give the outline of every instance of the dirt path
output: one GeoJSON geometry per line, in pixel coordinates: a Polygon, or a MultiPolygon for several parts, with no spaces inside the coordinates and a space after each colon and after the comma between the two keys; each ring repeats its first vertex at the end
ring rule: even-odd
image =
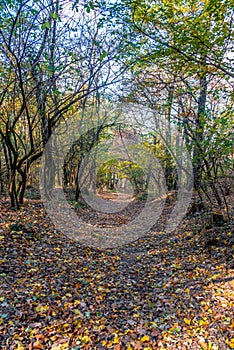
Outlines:
{"type": "MultiPolygon", "coordinates": [[[[167,204],[157,225],[142,238],[125,246],[105,250],[88,248],[70,240],[55,229],[46,215],[40,201],[28,201],[18,213],[7,208],[7,203],[1,203],[0,246],[1,250],[0,323],[0,337],[1,349],[51,349],[55,350],[94,349],[134,349],[227,349],[234,348],[234,288],[234,272],[231,267],[231,260],[226,260],[224,247],[213,247],[210,254],[205,250],[202,232],[199,233],[199,222],[194,218],[187,218],[173,234],[165,234],[163,229],[173,204],[167,204]]],[[[83,207],[83,215],[92,222],[104,225],[110,222],[110,214],[96,214],[83,207]]],[[[141,209],[142,203],[131,203],[121,214],[121,220],[129,220],[129,216],[141,209]]],[[[229,258],[234,253],[229,251],[229,258]]]]}

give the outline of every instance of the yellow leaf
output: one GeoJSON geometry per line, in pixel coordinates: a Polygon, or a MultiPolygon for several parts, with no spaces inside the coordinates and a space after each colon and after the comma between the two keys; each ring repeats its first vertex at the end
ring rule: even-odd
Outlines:
{"type": "Polygon", "coordinates": [[[37,306],[35,310],[37,311],[35,312],[46,312],[49,308],[49,306],[45,305],[40,305],[38,306],[37,306]]]}
{"type": "Polygon", "coordinates": [[[70,327],[70,324],[66,323],[62,325],[64,326],[62,327],[70,327]]]}
{"type": "Polygon", "coordinates": [[[118,344],[119,342],[119,338],[116,334],[115,337],[113,341],[113,344],[118,344]]]}
{"type": "Polygon", "coordinates": [[[142,337],[141,340],[142,342],[146,342],[150,341],[149,336],[146,336],[146,335],[142,337]]]}
{"type": "Polygon", "coordinates": [[[50,340],[54,342],[57,340],[58,336],[56,335],[52,336],[51,335],[50,340]]]}
{"type": "Polygon", "coordinates": [[[18,345],[16,350],[24,350],[25,349],[22,343],[20,342],[18,342],[18,345]]]}
{"type": "Polygon", "coordinates": [[[186,318],[184,318],[184,322],[188,325],[192,324],[191,323],[191,320],[186,318]]]}
{"type": "Polygon", "coordinates": [[[81,341],[86,343],[90,341],[90,337],[86,335],[82,337],[81,340],[81,341]]]}
{"type": "Polygon", "coordinates": [[[203,350],[210,350],[215,349],[213,346],[212,342],[210,341],[208,341],[202,337],[200,337],[199,343],[202,349],[203,350]]]}
{"type": "Polygon", "coordinates": [[[204,318],[202,320],[198,320],[200,321],[198,322],[200,326],[206,325],[205,326],[209,325],[209,321],[204,318]]]}
{"type": "Polygon", "coordinates": [[[231,349],[234,349],[234,338],[232,338],[228,341],[227,342],[227,343],[231,349]]]}
{"type": "Polygon", "coordinates": [[[212,342],[208,341],[208,350],[212,350],[213,346],[212,342]]]}

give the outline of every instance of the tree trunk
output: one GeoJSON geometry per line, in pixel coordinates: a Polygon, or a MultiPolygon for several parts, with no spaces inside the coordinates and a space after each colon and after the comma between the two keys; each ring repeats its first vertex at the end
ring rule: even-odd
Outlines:
{"type": "Polygon", "coordinates": [[[25,171],[22,175],[21,173],[21,182],[20,184],[18,196],[19,196],[19,203],[22,204],[23,204],[25,191],[26,189],[27,178],[27,174],[25,171]]]}
{"type": "Polygon", "coordinates": [[[19,209],[19,205],[17,196],[16,187],[16,169],[12,169],[11,171],[9,185],[9,194],[11,203],[11,207],[19,209]]]}
{"type": "Polygon", "coordinates": [[[199,191],[201,186],[201,180],[203,161],[203,151],[202,147],[203,137],[203,121],[206,104],[207,91],[207,87],[208,83],[207,84],[206,74],[204,73],[200,78],[200,92],[198,104],[198,109],[196,119],[195,121],[196,125],[195,143],[193,157],[194,184],[195,188],[195,189],[199,191]]]}

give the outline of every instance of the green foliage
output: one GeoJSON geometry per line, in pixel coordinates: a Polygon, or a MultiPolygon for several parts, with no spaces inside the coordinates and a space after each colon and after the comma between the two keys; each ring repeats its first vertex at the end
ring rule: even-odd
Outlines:
{"type": "Polygon", "coordinates": [[[224,53],[232,50],[233,33],[232,30],[232,19],[234,7],[232,0],[218,1],[211,0],[203,2],[197,1],[183,0],[173,1],[166,0],[160,1],[130,1],[126,0],[109,7],[113,17],[123,25],[122,34],[126,39],[123,44],[121,51],[127,62],[131,61],[135,67],[143,67],[146,63],[153,64],[157,61],[168,70],[176,68],[185,70],[189,75],[194,69],[201,74],[205,71],[217,71],[233,77],[234,72],[232,62],[225,59],[224,53]],[[204,67],[204,57],[206,57],[206,64],[204,67]]]}
{"type": "Polygon", "coordinates": [[[120,160],[116,158],[113,158],[102,165],[98,171],[97,176],[97,183],[101,186],[105,185],[108,187],[111,180],[112,180],[113,176],[114,175],[116,179],[129,179],[131,183],[137,187],[141,187],[143,182],[144,184],[144,172],[142,168],[138,165],[130,161],[124,160],[120,160]]]}

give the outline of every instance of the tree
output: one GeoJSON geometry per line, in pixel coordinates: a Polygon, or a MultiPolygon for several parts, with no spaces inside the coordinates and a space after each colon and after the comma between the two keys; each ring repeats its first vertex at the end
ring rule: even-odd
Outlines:
{"type": "Polygon", "coordinates": [[[111,34],[107,36],[106,31],[98,26],[99,14],[94,12],[87,11],[87,6],[76,5],[72,11],[70,2],[61,2],[60,0],[33,2],[27,1],[5,1],[0,5],[1,19],[0,32],[1,52],[1,65],[0,78],[1,94],[0,135],[6,151],[5,158],[10,170],[9,185],[9,191],[12,206],[18,206],[23,200],[27,180],[31,166],[42,154],[45,145],[57,124],[72,111],[72,106],[80,101],[84,102],[87,96],[109,84],[116,78],[116,72],[112,71],[111,61],[115,54],[115,47],[118,43],[111,34]]]}
{"type": "MultiPolygon", "coordinates": [[[[233,58],[231,54],[233,47],[233,33],[232,29],[233,17],[233,5],[231,1],[209,1],[203,2],[195,1],[166,1],[143,1],[126,2],[112,6],[113,18],[117,16],[120,28],[123,17],[125,25],[122,30],[125,40],[122,51],[122,57],[131,67],[131,74],[125,91],[128,101],[140,103],[151,108],[156,114],[158,119],[166,117],[169,121],[168,127],[174,123],[183,131],[185,140],[192,157],[195,187],[199,193],[205,190],[203,182],[207,177],[215,197],[220,205],[220,195],[214,180],[211,159],[206,152],[207,148],[206,136],[212,125],[216,125],[217,120],[227,113],[226,126],[225,131],[230,127],[228,120],[233,120],[233,58]],[[214,111],[212,99],[213,94],[218,95],[219,102],[214,111]],[[225,88],[225,99],[222,93],[225,88]]],[[[215,153],[216,142],[212,142],[210,147],[215,153]]],[[[220,137],[219,141],[226,136],[226,131],[220,137]]],[[[229,138],[228,144],[232,142],[231,135],[227,134],[229,138]]]]}

